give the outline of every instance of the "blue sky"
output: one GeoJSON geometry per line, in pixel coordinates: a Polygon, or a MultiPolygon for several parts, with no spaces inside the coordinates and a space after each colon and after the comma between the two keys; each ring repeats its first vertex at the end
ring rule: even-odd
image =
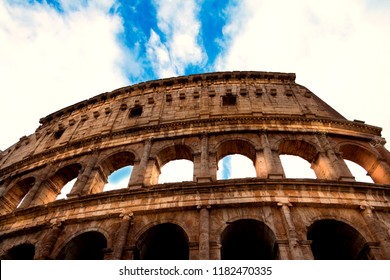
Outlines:
{"type": "Polygon", "coordinates": [[[390,140],[389,80],[390,68],[390,1],[380,0],[336,0],[320,1],[298,0],[294,1],[282,0],[185,0],[104,0],[98,1],[76,0],[0,0],[0,96],[3,105],[0,111],[0,127],[3,132],[0,138],[0,151],[17,142],[20,137],[33,133],[38,126],[40,118],[69,105],[113,89],[147,80],[202,72],[242,70],[291,72],[297,73],[297,82],[307,87],[350,120],[358,119],[383,128],[383,136],[390,140]]]}

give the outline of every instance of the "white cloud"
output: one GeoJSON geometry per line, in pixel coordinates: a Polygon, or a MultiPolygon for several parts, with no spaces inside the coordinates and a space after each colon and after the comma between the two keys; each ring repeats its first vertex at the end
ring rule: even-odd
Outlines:
{"type": "Polygon", "coordinates": [[[179,160],[175,160],[171,161],[164,165],[161,169],[161,173],[158,181],[160,184],[165,183],[172,182],[193,181],[193,171],[194,167],[193,162],[188,160],[181,159],[179,160]]]}
{"type": "Polygon", "coordinates": [[[156,73],[160,78],[180,75],[184,74],[186,66],[193,64],[201,64],[205,59],[205,54],[198,42],[200,24],[196,14],[199,12],[198,2],[191,0],[186,1],[176,0],[165,0],[161,1],[155,1],[155,5],[157,9],[157,13],[158,27],[167,39],[163,41],[153,29],[148,44],[148,54],[151,61],[156,61],[153,65],[156,73]]]}
{"type": "Polygon", "coordinates": [[[384,128],[383,134],[390,142],[390,112],[387,107],[390,99],[388,93],[388,73],[390,73],[390,33],[387,29],[390,25],[390,5],[377,6],[368,1],[359,0],[333,1],[269,1],[245,0],[239,2],[230,10],[228,22],[224,29],[227,47],[224,53],[219,56],[216,63],[217,70],[254,70],[288,72],[296,72],[297,81],[308,88],[350,120],[357,119],[365,120],[369,124],[376,125],[384,128]]]}
{"type": "Polygon", "coordinates": [[[114,190],[127,188],[129,183],[130,176],[123,176],[119,181],[115,182],[110,182],[110,179],[108,182],[104,187],[104,191],[109,191],[114,190]]]}
{"type": "Polygon", "coordinates": [[[309,162],[298,156],[290,155],[280,155],[280,158],[286,178],[308,178],[315,179],[316,177],[314,170],[311,169],[311,165],[309,162]]]}
{"type": "Polygon", "coordinates": [[[252,161],[245,156],[238,154],[232,154],[221,159],[218,163],[217,179],[226,179],[247,178],[256,177],[256,171],[252,161]]]}
{"type": "Polygon", "coordinates": [[[73,2],[72,6],[64,5],[70,1],[63,1],[64,12],[61,13],[46,4],[16,4],[0,3],[0,40],[2,50],[0,54],[0,74],[1,78],[0,93],[3,107],[0,113],[2,136],[0,140],[0,149],[4,149],[16,142],[22,136],[30,134],[37,128],[39,119],[57,110],[103,92],[112,90],[128,83],[127,79],[124,75],[122,69],[125,63],[133,63],[132,67],[137,68],[134,61],[125,54],[124,49],[115,37],[123,30],[121,18],[115,15],[109,14],[108,8],[115,3],[107,0],[98,4],[84,4],[85,1],[73,2]]]}
{"type": "Polygon", "coordinates": [[[162,43],[158,34],[151,29],[151,35],[147,44],[147,53],[150,62],[154,70],[158,75],[160,77],[167,77],[178,76],[174,65],[172,64],[169,51],[167,47],[162,43]]]}

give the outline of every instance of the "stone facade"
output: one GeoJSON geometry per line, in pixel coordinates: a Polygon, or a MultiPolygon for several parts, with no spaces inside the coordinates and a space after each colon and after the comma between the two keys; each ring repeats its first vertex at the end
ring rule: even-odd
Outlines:
{"type": "Polygon", "coordinates": [[[295,74],[260,72],[219,72],[151,81],[104,93],[56,112],[42,119],[35,133],[21,138],[19,142],[0,153],[0,255],[2,259],[309,259],[390,259],[390,154],[385,148],[380,128],[357,121],[348,121],[306,88],[295,83],[295,74]],[[255,178],[217,180],[217,161],[230,154],[242,154],[254,162],[255,178]],[[158,184],[161,166],[176,159],[193,161],[193,181],[158,184]],[[318,179],[286,179],[280,159],[281,154],[295,155],[308,160],[318,179]],[[116,170],[129,165],[134,166],[128,185],[118,190],[104,191],[108,176],[116,170]],[[350,160],[362,166],[376,183],[356,182],[343,159],[350,160]],[[64,185],[73,179],[77,179],[66,199],[56,199],[64,185]]]}

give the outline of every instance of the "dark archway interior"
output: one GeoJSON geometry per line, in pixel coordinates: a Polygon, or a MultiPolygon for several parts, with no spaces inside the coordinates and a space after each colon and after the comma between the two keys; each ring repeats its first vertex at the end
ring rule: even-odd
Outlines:
{"type": "Polygon", "coordinates": [[[263,223],[255,220],[247,219],[239,220],[232,223],[222,232],[221,241],[222,246],[221,251],[221,259],[234,260],[256,260],[277,259],[278,249],[275,242],[275,237],[272,231],[263,223]]]}
{"type": "Polygon", "coordinates": [[[311,246],[314,258],[320,260],[344,260],[365,259],[369,259],[369,254],[365,239],[360,234],[357,230],[345,223],[334,220],[323,220],[315,222],[309,229],[308,234],[308,240],[312,240],[312,244],[311,246]]]}
{"type": "Polygon", "coordinates": [[[97,232],[87,232],[82,234],[81,234],[69,241],[61,251],[57,258],[63,260],[101,260],[104,258],[104,254],[103,249],[107,248],[107,242],[105,238],[101,233],[97,232]]]}
{"type": "Polygon", "coordinates": [[[163,223],[155,226],[146,231],[140,238],[137,243],[137,248],[135,256],[136,259],[147,260],[188,260],[189,258],[188,238],[182,228],[177,225],[169,223],[163,223]]]}
{"type": "Polygon", "coordinates": [[[2,257],[2,259],[15,260],[33,260],[34,258],[35,253],[35,249],[34,245],[30,244],[22,244],[12,248],[7,252],[6,256],[2,257]]]}

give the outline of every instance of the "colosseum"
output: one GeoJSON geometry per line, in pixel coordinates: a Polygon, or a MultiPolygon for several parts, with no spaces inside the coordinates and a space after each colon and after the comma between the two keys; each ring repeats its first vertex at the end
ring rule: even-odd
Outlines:
{"type": "Polygon", "coordinates": [[[40,125],[32,135],[22,137],[18,142],[0,153],[0,259],[121,259],[125,260],[170,259],[253,259],[390,259],[390,154],[385,147],[380,128],[360,121],[349,121],[306,88],[295,82],[295,74],[266,72],[216,72],[149,81],[107,92],[52,113],[40,120],[40,125]],[[224,157],[238,154],[244,156],[253,163],[254,176],[249,178],[221,179],[217,177],[218,163],[224,157]],[[162,166],[176,160],[188,160],[193,164],[192,177],[189,181],[159,183],[162,166]],[[295,155],[308,162],[316,178],[287,178],[281,159],[282,155],[295,155]],[[116,171],[129,166],[132,170],[128,182],[120,189],[106,190],[108,177],[116,171]],[[352,161],[364,168],[373,181],[369,183],[356,181],[345,161],[352,161]],[[65,197],[59,198],[62,188],[70,181],[74,182],[70,191],[65,197]]]}

